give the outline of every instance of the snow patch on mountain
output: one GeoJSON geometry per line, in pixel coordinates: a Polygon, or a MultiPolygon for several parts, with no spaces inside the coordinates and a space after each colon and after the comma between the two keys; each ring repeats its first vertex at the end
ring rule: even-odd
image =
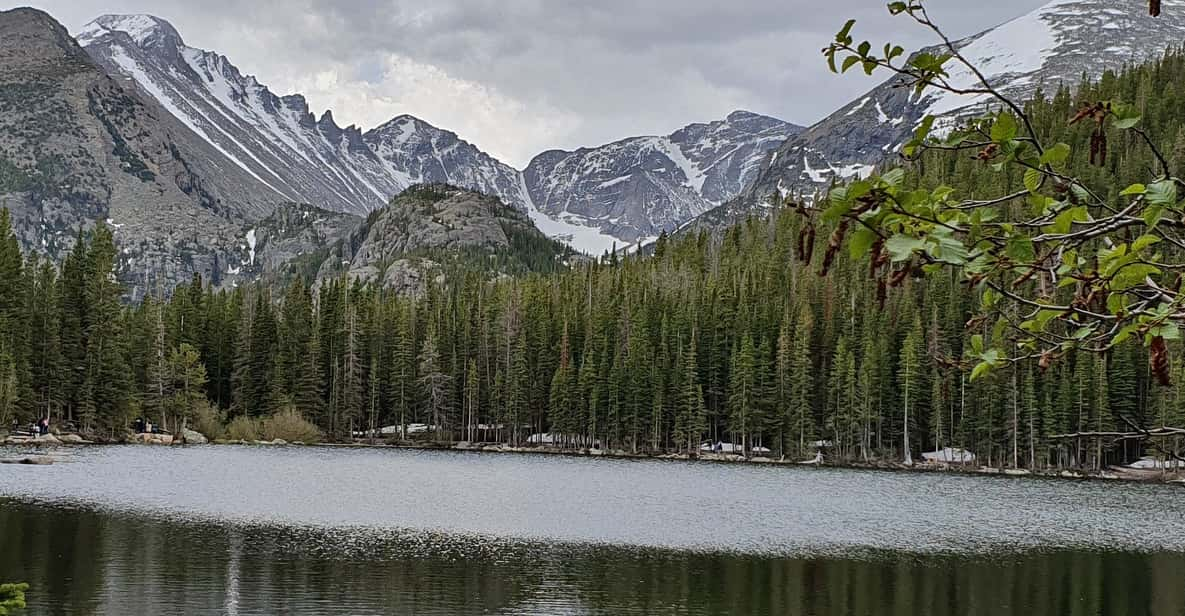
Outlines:
{"type": "MultiPolygon", "coordinates": [[[[1059,7],[1074,0],[1058,0],[1039,9],[998,26],[959,45],[960,54],[983,74],[995,78],[1011,75],[1022,75],[1040,70],[1048,58],[1056,52],[1059,36],[1050,22],[1059,7]]],[[[967,96],[948,92],[933,91],[924,98],[927,113],[938,116],[948,114],[959,109],[982,104],[992,99],[990,94],[967,96]]],[[[953,59],[947,63],[949,76],[946,80],[952,88],[961,90],[983,87],[978,77],[969,67],[953,59]]]]}
{"type": "MultiPolygon", "coordinates": [[[[1074,86],[1084,74],[1089,77],[1159,56],[1168,48],[1180,46],[1185,34],[1185,1],[1163,0],[1173,7],[1157,18],[1148,16],[1146,3],[1105,0],[1054,0],[1024,15],[954,43],[960,53],[981,71],[991,86],[1014,100],[1023,100],[1040,88],[1050,94],[1063,85],[1074,86]]],[[[911,88],[900,87],[900,77],[892,77],[786,142],[770,155],[738,203],[728,204],[728,211],[734,215],[747,207],[756,209],[770,194],[808,194],[824,188],[837,178],[864,176],[899,150],[928,113],[937,117],[931,135],[939,137],[958,127],[970,116],[980,114],[994,104],[987,94],[961,95],[929,89],[917,97],[911,88]]],[[[946,63],[950,84],[957,89],[980,88],[979,78],[954,57],[946,63]]],[[[949,52],[942,46],[925,50],[937,55],[949,52]]]]}

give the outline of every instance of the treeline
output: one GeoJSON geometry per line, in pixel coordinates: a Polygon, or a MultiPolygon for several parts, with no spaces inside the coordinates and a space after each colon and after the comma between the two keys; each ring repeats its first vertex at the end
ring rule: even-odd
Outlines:
{"type": "MultiPolygon", "coordinates": [[[[1057,434],[1143,426],[1185,425],[1185,372],[1179,343],[1172,343],[1173,387],[1152,387],[1144,350],[1134,342],[1102,355],[1068,353],[1050,365],[1020,364],[971,382],[964,356],[978,296],[952,275],[905,280],[885,298],[866,265],[840,252],[825,269],[822,248],[803,264],[796,257],[806,218],[790,209],[744,223],[722,234],[660,239],[653,256],[610,256],[561,271],[490,281],[486,271],[459,268],[420,297],[395,296],[381,289],[336,278],[315,286],[299,280],[282,289],[255,287],[216,291],[196,279],[162,299],[124,307],[112,271],[115,254],[110,232],[101,224],[79,242],[59,270],[34,257],[24,260],[4,214],[0,225],[0,414],[6,422],[46,415],[98,433],[117,433],[144,414],[169,427],[212,415],[224,421],[294,409],[338,441],[386,426],[427,425],[426,439],[524,442],[546,432],[556,446],[655,452],[696,452],[702,442],[731,442],[749,452],[769,449],[773,455],[807,455],[823,440],[831,456],[847,459],[899,458],[945,447],[966,447],[985,464],[1015,466],[1100,465],[1140,454],[1054,439],[1057,434]]],[[[1072,96],[1066,91],[1028,103],[1040,131],[1075,146],[1089,137],[1065,121],[1082,100],[1113,98],[1140,101],[1151,135],[1165,144],[1175,166],[1185,165],[1185,106],[1175,105],[1174,83],[1185,83],[1185,58],[1171,53],[1163,61],[1112,75],[1072,96]]],[[[922,185],[950,184],[986,194],[1021,183],[957,154],[935,154],[914,165],[922,185]]],[[[1105,185],[1155,162],[1149,149],[1115,139],[1103,169],[1075,159],[1075,170],[1105,185]]]]}
{"type": "Polygon", "coordinates": [[[654,257],[611,258],[560,273],[491,282],[480,272],[458,275],[419,298],[389,296],[379,289],[335,279],[314,292],[300,281],[275,294],[261,288],[214,291],[197,280],[176,290],[168,300],[121,308],[112,272],[114,249],[109,231],[101,225],[68,256],[60,274],[43,261],[23,262],[5,217],[0,217],[3,345],[0,407],[6,419],[47,415],[99,433],[118,433],[141,413],[170,428],[213,411],[227,419],[295,409],[335,439],[386,425],[428,424],[430,439],[527,441],[530,434],[549,433],[564,447],[598,446],[640,452],[696,451],[703,440],[771,449],[774,454],[803,455],[822,439],[842,458],[902,457],[907,436],[912,453],[948,446],[966,447],[993,464],[1042,465],[1082,461],[1098,453],[1066,451],[1050,434],[1115,427],[1117,412],[1149,423],[1182,423],[1179,388],[1150,388],[1143,351],[1135,344],[1104,357],[1074,357],[1044,372],[1029,365],[971,383],[953,360],[961,356],[972,299],[957,280],[908,281],[880,308],[865,265],[839,258],[824,278],[817,275],[820,263],[798,264],[793,257],[803,218],[789,210],[764,220],[753,219],[715,240],[706,235],[660,243],[654,257]]]}

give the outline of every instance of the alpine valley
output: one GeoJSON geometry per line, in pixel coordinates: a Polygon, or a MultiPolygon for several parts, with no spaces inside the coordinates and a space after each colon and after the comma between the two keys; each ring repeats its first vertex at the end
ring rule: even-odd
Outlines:
{"type": "MultiPolygon", "coordinates": [[[[228,286],[287,271],[334,273],[353,263],[312,263],[316,255],[352,253],[349,241],[367,234],[364,218],[413,185],[440,183],[498,198],[547,236],[589,255],[646,245],[665,231],[723,227],[766,207],[772,194],[807,196],[831,183],[862,175],[891,157],[927,113],[948,127],[983,106],[974,98],[927,95],[919,99],[890,79],[809,128],[738,110],[722,119],[688,125],[670,134],[632,137],[596,147],[541,152],[521,171],[494,158],[454,133],[405,114],[370,129],[338,126],[330,110],[315,115],[301,94],[277,95],[219,53],[190,47],[168,21],[148,15],[102,15],[72,36],[49,15],[33,9],[0,11],[0,205],[9,208],[23,246],[60,260],[81,229],[103,220],[113,228],[120,251],[118,269],[134,299],[200,275],[217,286],[228,286]]],[[[1028,14],[956,43],[965,55],[985,69],[992,84],[1019,97],[1153,57],[1185,36],[1185,16],[1178,10],[1139,30],[1122,25],[1136,20],[1140,5],[1099,0],[1056,0],[1028,14]]],[[[494,210],[479,208],[469,214],[484,217],[494,210]]],[[[400,238],[387,238],[384,245],[402,245],[400,238]]]]}

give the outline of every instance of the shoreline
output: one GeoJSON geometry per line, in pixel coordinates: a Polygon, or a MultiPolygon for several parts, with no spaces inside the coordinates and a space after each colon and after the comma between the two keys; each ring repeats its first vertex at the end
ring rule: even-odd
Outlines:
{"type": "MultiPolygon", "coordinates": [[[[323,442],[287,442],[278,439],[274,441],[240,441],[218,440],[192,446],[308,447],[445,451],[484,454],[510,454],[629,460],[677,461],[820,469],[840,469],[922,473],[947,473],[968,476],[997,476],[1001,477],[1132,482],[1139,483],[1185,485],[1185,471],[1163,473],[1153,470],[1110,468],[1103,471],[1080,471],[1068,469],[1017,469],[968,465],[939,465],[917,464],[910,466],[900,463],[884,461],[863,462],[859,461],[812,463],[793,460],[758,457],[746,458],[737,454],[706,453],[694,456],[680,453],[657,454],[639,453],[617,450],[562,449],[544,446],[518,447],[495,443],[424,443],[408,442],[386,443],[351,442],[347,443],[323,442]]],[[[58,448],[122,445],[173,446],[151,443],[85,441],[41,443],[31,441],[19,444],[7,444],[2,447],[24,449],[41,447],[58,448]]]]}

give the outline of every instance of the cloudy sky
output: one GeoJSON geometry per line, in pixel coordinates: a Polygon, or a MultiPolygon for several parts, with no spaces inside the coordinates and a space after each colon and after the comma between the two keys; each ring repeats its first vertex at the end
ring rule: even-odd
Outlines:
{"type": "MultiPolygon", "coordinates": [[[[189,45],[218,51],[279,94],[304,93],[316,113],[329,108],[338,122],[370,128],[400,113],[409,113],[455,132],[504,161],[521,168],[534,154],[547,149],[597,145],[631,135],[667,133],[689,122],[716,119],[735,109],[745,109],[808,125],[875,84],[865,78],[831,76],[818,53],[846,18],[857,18],[856,35],[880,42],[891,40],[908,48],[931,42],[924,32],[886,14],[882,0],[163,0],[31,0],[74,31],[103,13],[150,13],[171,21],[189,45]]],[[[930,11],[954,36],[968,35],[1041,6],[1045,0],[930,0],[930,11]]]]}

